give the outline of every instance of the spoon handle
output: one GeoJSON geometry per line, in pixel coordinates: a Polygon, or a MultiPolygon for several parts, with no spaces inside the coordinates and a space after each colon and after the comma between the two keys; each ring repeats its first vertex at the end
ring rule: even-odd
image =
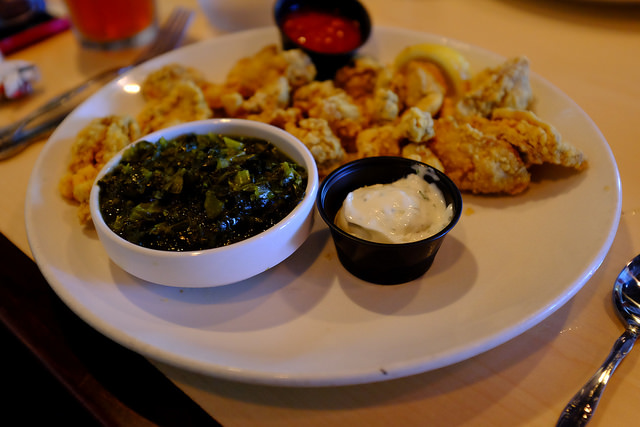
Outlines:
{"type": "Polygon", "coordinates": [[[556,427],[572,427],[583,426],[587,424],[595,411],[600,399],[609,379],[621,361],[632,348],[637,338],[637,331],[633,329],[627,329],[618,339],[615,343],[609,355],[602,365],[591,378],[571,400],[565,408],[557,423],[556,427]]]}

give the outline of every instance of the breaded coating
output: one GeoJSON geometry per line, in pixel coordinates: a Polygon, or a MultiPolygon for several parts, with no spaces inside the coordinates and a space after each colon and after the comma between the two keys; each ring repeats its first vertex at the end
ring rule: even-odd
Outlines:
{"type": "Polygon", "coordinates": [[[316,81],[317,70],[308,55],[297,49],[283,51],[277,44],[271,44],[232,64],[221,64],[231,68],[224,80],[216,82],[209,81],[195,69],[175,63],[166,65],[150,73],[140,86],[145,105],[136,118],[112,116],[94,121],[80,132],[74,145],[69,170],[59,183],[63,197],[80,202],[79,219],[84,223],[89,221],[88,199],[93,180],[104,163],[126,144],[146,134],[176,124],[213,117],[240,118],[268,123],[290,132],[308,147],[317,163],[320,175],[324,176],[348,160],[381,155],[402,156],[421,161],[447,173],[462,191],[480,194],[520,194],[529,186],[531,179],[529,167],[541,164],[551,164],[583,170],[587,167],[586,156],[576,147],[562,139],[558,131],[531,111],[533,100],[528,59],[524,56],[512,58],[497,66],[484,69],[468,80],[468,72],[455,69],[459,61],[430,60],[429,56],[387,65],[370,56],[360,56],[337,71],[334,80],[316,81]]]}
{"type": "Polygon", "coordinates": [[[173,63],[164,66],[159,69],[152,72],[146,77],[141,86],[141,93],[146,101],[153,100],[160,100],[168,96],[175,85],[180,82],[189,81],[193,82],[197,85],[204,84],[204,79],[200,72],[192,68],[183,66],[179,64],[173,63]]]}
{"type": "Polygon", "coordinates": [[[486,135],[466,122],[459,123],[451,117],[436,119],[435,126],[436,135],[428,147],[433,151],[443,164],[447,174],[462,191],[468,191],[481,194],[500,193],[514,195],[522,192],[528,187],[531,178],[524,162],[515,148],[507,142],[490,135],[486,135]]]}
{"type": "Polygon", "coordinates": [[[375,59],[367,56],[363,56],[355,59],[352,63],[339,69],[335,75],[334,81],[336,86],[344,90],[357,103],[364,104],[365,99],[373,96],[377,88],[378,75],[383,70],[383,65],[375,59]]]}
{"type": "Polygon", "coordinates": [[[97,174],[112,157],[127,145],[141,137],[140,129],[135,119],[129,116],[110,116],[95,119],[79,132],[72,146],[71,153],[71,159],[66,172],[59,183],[59,190],[64,198],[80,203],[77,214],[81,224],[86,224],[90,221],[89,202],[90,192],[97,174]]]}
{"type": "Polygon", "coordinates": [[[245,98],[252,96],[264,83],[272,80],[282,75],[286,69],[287,65],[285,59],[280,53],[280,49],[274,44],[266,46],[253,55],[248,57],[243,58],[236,62],[227,75],[225,84],[231,91],[240,93],[245,98]]]}
{"type": "Polygon", "coordinates": [[[255,115],[248,115],[246,119],[263,122],[284,129],[289,125],[295,126],[303,117],[301,112],[299,109],[291,107],[286,109],[278,108],[255,115]]]}
{"type": "Polygon", "coordinates": [[[415,104],[415,107],[423,111],[428,113],[432,116],[436,116],[443,106],[445,98],[443,93],[435,92],[431,92],[421,99],[415,104]]]}
{"type": "Polygon", "coordinates": [[[485,69],[471,79],[469,89],[458,102],[452,115],[466,117],[474,116],[490,117],[493,110],[504,107],[519,110],[525,110],[529,108],[533,98],[529,77],[529,60],[525,57],[517,57],[507,61],[498,67],[485,69]]]}
{"type": "Polygon", "coordinates": [[[383,156],[399,156],[401,152],[400,148],[399,139],[395,126],[391,125],[383,125],[385,126],[373,127],[362,130],[358,135],[356,141],[357,154],[360,158],[364,157],[383,156]]]}
{"type": "Polygon", "coordinates": [[[393,78],[394,80],[394,69],[390,66],[386,66],[379,70],[376,80],[375,85],[375,90],[381,89],[393,89],[394,85],[393,78]]]}
{"type": "Polygon", "coordinates": [[[402,147],[401,153],[402,157],[409,158],[415,160],[420,161],[429,165],[445,173],[445,169],[440,160],[426,144],[416,143],[410,143],[402,147]]]}
{"type": "Polygon", "coordinates": [[[249,98],[264,85],[282,76],[286,78],[293,89],[310,82],[315,78],[316,70],[308,55],[299,50],[282,51],[277,45],[273,44],[265,47],[252,56],[240,59],[232,68],[226,77],[225,86],[232,92],[239,92],[243,98],[249,98]]]}
{"type": "Polygon", "coordinates": [[[532,112],[502,108],[493,111],[492,120],[474,126],[482,130],[485,134],[490,134],[503,139],[515,146],[528,167],[534,164],[548,163],[582,170],[587,167],[587,160],[585,155],[578,149],[571,144],[562,140],[560,133],[550,124],[542,120],[532,112]]]}
{"type": "Polygon", "coordinates": [[[157,130],[178,124],[191,121],[202,120],[212,117],[212,112],[207,103],[201,90],[196,84],[191,81],[180,81],[174,85],[169,94],[165,97],[159,100],[148,101],[138,117],[138,121],[143,134],[147,134],[157,130]]]}
{"type": "Polygon", "coordinates": [[[315,103],[308,111],[309,115],[313,117],[325,118],[328,122],[333,122],[345,119],[359,120],[361,117],[361,113],[359,108],[345,92],[340,92],[325,98],[317,99],[315,103]]]}
{"type": "Polygon", "coordinates": [[[287,97],[286,103],[280,102],[278,108],[284,108],[290,101],[290,92],[310,82],[315,78],[316,72],[315,66],[307,54],[297,49],[282,51],[275,45],[269,45],[259,51],[255,55],[243,58],[234,65],[228,74],[225,82],[221,83],[204,82],[199,84],[204,94],[206,100],[215,115],[226,117],[243,117],[249,114],[257,114],[257,108],[264,112],[265,108],[258,106],[265,104],[264,96],[267,91],[270,99],[274,87],[280,89],[284,88],[286,83],[286,90],[279,91],[281,98],[287,97]],[[244,105],[245,101],[249,103],[244,105]]]}
{"type": "Polygon", "coordinates": [[[308,55],[299,49],[292,49],[281,52],[286,64],[284,75],[293,91],[294,90],[315,80],[317,71],[315,66],[308,55]]]}
{"type": "Polygon", "coordinates": [[[411,107],[404,112],[397,123],[395,131],[397,136],[403,139],[407,139],[412,142],[424,142],[430,139],[435,135],[434,126],[434,122],[430,113],[423,111],[416,107],[411,107]]]}
{"type": "Polygon", "coordinates": [[[204,81],[200,86],[207,104],[214,113],[218,111],[223,109],[223,104],[222,99],[226,94],[234,92],[227,88],[224,84],[220,83],[216,83],[204,81]]]}
{"type": "Polygon", "coordinates": [[[232,92],[221,95],[220,100],[221,105],[224,111],[225,117],[236,117],[239,111],[241,111],[244,100],[243,96],[238,92],[232,92]]]}
{"type": "Polygon", "coordinates": [[[345,152],[338,139],[333,133],[326,120],[318,118],[308,118],[300,120],[297,124],[293,123],[287,123],[285,129],[304,143],[309,149],[317,163],[320,175],[325,175],[342,162],[345,157],[345,152]]]}
{"type": "Polygon", "coordinates": [[[380,88],[377,89],[372,97],[367,99],[365,110],[366,112],[367,118],[366,122],[370,124],[383,124],[397,120],[400,111],[399,98],[397,94],[390,89],[380,88]]]}
{"type": "Polygon", "coordinates": [[[280,108],[286,108],[289,104],[291,88],[287,79],[283,76],[278,78],[267,84],[262,88],[255,92],[253,96],[246,101],[244,107],[251,112],[263,112],[271,109],[280,108]]]}
{"type": "Polygon", "coordinates": [[[313,82],[298,89],[293,96],[293,106],[300,109],[306,117],[319,118],[327,121],[334,135],[338,137],[345,149],[349,152],[355,151],[355,140],[362,127],[362,114],[360,108],[343,89],[335,87],[331,80],[320,82],[313,82]]]}
{"type": "Polygon", "coordinates": [[[258,116],[262,115],[269,116],[273,110],[287,108],[290,100],[290,87],[288,81],[284,76],[280,76],[262,87],[247,99],[243,99],[240,93],[236,92],[227,94],[222,97],[223,108],[229,117],[242,118],[247,118],[248,115],[258,116]]]}
{"type": "Polygon", "coordinates": [[[325,98],[318,99],[316,103],[308,111],[309,117],[322,118],[326,120],[336,135],[345,143],[349,140],[354,138],[356,133],[360,131],[360,125],[361,113],[359,108],[346,93],[341,92],[325,98]]]}
{"type": "Polygon", "coordinates": [[[420,103],[425,104],[424,98],[431,96],[428,103],[430,113],[434,114],[439,110],[446,91],[446,86],[443,86],[434,75],[427,70],[419,61],[411,61],[400,70],[398,70],[393,76],[392,86],[395,92],[398,93],[401,103],[406,107],[411,107],[416,106],[420,103]],[[435,106],[429,105],[439,98],[440,104],[435,106]],[[437,94],[435,97],[431,94],[437,94]]]}
{"type": "Polygon", "coordinates": [[[300,109],[303,113],[308,114],[310,109],[316,105],[320,99],[324,99],[340,93],[345,93],[342,89],[336,87],[332,80],[327,80],[323,81],[314,81],[295,90],[292,96],[292,105],[295,107],[300,109]]]}

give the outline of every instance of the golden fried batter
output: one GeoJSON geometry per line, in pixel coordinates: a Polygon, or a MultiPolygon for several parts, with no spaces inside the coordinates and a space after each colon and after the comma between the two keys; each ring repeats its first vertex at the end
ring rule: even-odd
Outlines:
{"type": "Polygon", "coordinates": [[[228,74],[226,80],[225,85],[233,91],[241,94],[244,98],[248,98],[260,88],[264,83],[272,80],[283,74],[286,67],[286,62],[283,57],[279,55],[280,51],[276,45],[268,45],[263,48],[254,55],[240,59],[231,69],[228,74]]]}
{"type": "Polygon", "coordinates": [[[362,105],[365,99],[372,96],[377,88],[377,82],[379,74],[383,70],[383,65],[373,58],[369,57],[359,57],[354,60],[353,63],[339,69],[336,73],[334,80],[336,86],[344,90],[356,102],[362,105]]]}
{"type": "Polygon", "coordinates": [[[401,101],[404,106],[409,107],[418,106],[427,97],[429,97],[429,112],[434,115],[440,108],[446,89],[436,78],[432,73],[431,73],[417,61],[411,61],[404,67],[396,72],[393,76],[392,86],[398,94],[401,101]],[[440,100],[439,105],[432,106],[434,100],[440,100]]]}
{"type": "Polygon", "coordinates": [[[240,59],[232,68],[226,78],[225,85],[230,91],[240,93],[243,98],[249,98],[264,85],[282,76],[286,77],[292,87],[296,88],[314,80],[316,73],[316,69],[308,56],[299,50],[283,51],[275,45],[268,45],[252,56],[240,59]]]}
{"type": "Polygon", "coordinates": [[[310,112],[308,111],[317,104],[319,100],[344,92],[342,89],[336,87],[332,80],[326,80],[324,81],[314,81],[299,88],[293,92],[292,101],[292,105],[307,114],[310,112]]]}
{"type": "Polygon", "coordinates": [[[338,71],[334,80],[316,81],[316,68],[307,54],[297,49],[284,51],[273,43],[236,62],[222,82],[209,82],[197,70],[177,64],[169,64],[149,74],[140,88],[146,104],[137,118],[112,116],[95,120],[79,133],[74,145],[69,170],[59,183],[63,197],[80,202],[79,217],[82,224],[89,221],[88,197],[95,175],[109,158],[128,143],[150,132],[179,123],[215,117],[234,117],[265,122],[286,130],[301,140],[311,150],[321,175],[326,175],[345,161],[355,158],[385,155],[402,156],[422,161],[446,172],[462,191],[484,194],[519,194],[530,184],[529,166],[549,163],[582,170],[588,166],[585,155],[577,148],[563,140],[557,130],[530,111],[533,96],[529,79],[529,61],[524,57],[513,58],[496,67],[484,69],[453,93],[447,93],[448,82],[437,64],[415,59],[398,68],[382,64],[372,57],[360,57],[338,71]]]}
{"type": "Polygon", "coordinates": [[[496,68],[488,68],[475,75],[471,80],[469,89],[458,102],[452,115],[465,117],[474,116],[490,117],[493,109],[505,107],[520,110],[525,110],[529,108],[533,97],[529,79],[529,60],[525,57],[517,57],[507,61],[496,68]]]}
{"type": "Polygon", "coordinates": [[[407,139],[412,142],[425,142],[434,136],[434,122],[431,116],[428,112],[425,112],[416,107],[411,107],[404,112],[400,118],[396,126],[395,132],[400,138],[407,139]]]}
{"type": "Polygon", "coordinates": [[[390,89],[378,88],[372,97],[366,100],[364,109],[367,113],[368,117],[366,121],[370,124],[383,124],[394,121],[398,118],[400,110],[399,99],[398,95],[390,89]]]}
{"type": "Polygon", "coordinates": [[[393,125],[383,125],[385,126],[373,127],[362,130],[358,135],[356,141],[357,154],[360,158],[364,157],[381,156],[399,156],[401,151],[399,141],[400,139],[393,125]]]}
{"type": "Polygon", "coordinates": [[[286,64],[286,68],[284,74],[291,88],[294,90],[304,85],[309,83],[315,79],[317,71],[309,56],[299,49],[292,49],[281,52],[286,64]]]}
{"type": "Polygon", "coordinates": [[[146,77],[141,86],[141,92],[145,101],[154,100],[160,100],[168,96],[175,85],[180,82],[189,81],[193,82],[197,85],[204,84],[204,79],[200,72],[192,68],[183,66],[179,64],[172,63],[164,66],[157,70],[152,72],[146,77]]]}
{"type": "Polygon", "coordinates": [[[246,118],[250,115],[257,117],[263,115],[270,116],[274,109],[283,109],[289,106],[290,94],[290,87],[288,81],[284,76],[280,76],[256,91],[251,97],[244,99],[240,93],[236,92],[227,94],[221,97],[224,110],[228,116],[238,118],[246,118]]]}
{"type": "Polygon", "coordinates": [[[466,122],[459,123],[451,117],[436,119],[435,126],[435,137],[429,146],[437,156],[443,164],[447,174],[461,190],[484,194],[499,193],[515,195],[523,191],[528,187],[531,178],[524,162],[515,148],[507,142],[490,135],[486,135],[466,122]]]}
{"type": "Polygon", "coordinates": [[[409,143],[403,147],[401,153],[402,157],[403,157],[423,162],[439,170],[444,173],[445,169],[440,160],[427,145],[419,143],[409,143]]]}
{"type": "Polygon", "coordinates": [[[191,81],[179,81],[173,87],[167,96],[161,99],[147,102],[138,117],[141,130],[143,134],[147,134],[157,130],[178,124],[191,121],[208,119],[212,116],[212,112],[207,103],[201,90],[196,84],[191,81]]]}
{"type": "Polygon", "coordinates": [[[360,108],[354,101],[343,89],[335,87],[333,81],[328,80],[321,82],[315,81],[300,88],[293,94],[293,106],[300,109],[305,116],[313,118],[320,118],[326,120],[335,136],[337,136],[346,151],[351,152],[355,151],[355,140],[362,127],[363,120],[360,108]]]}
{"type": "Polygon", "coordinates": [[[72,146],[71,159],[67,171],[59,183],[59,190],[64,198],[80,203],[77,214],[81,224],[86,224],[90,221],[89,202],[90,192],[95,178],[104,165],[118,152],[127,145],[141,137],[140,128],[134,118],[127,116],[109,116],[92,120],[88,125],[79,132],[72,146]]]}
{"type": "Polygon", "coordinates": [[[533,112],[501,108],[493,111],[492,120],[473,125],[487,133],[503,139],[516,147],[527,165],[548,163],[582,170],[587,167],[587,159],[581,151],[569,143],[562,140],[560,133],[551,125],[540,119],[533,112]]]}
{"type": "Polygon", "coordinates": [[[342,162],[345,157],[345,152],[338,138],[334,135],[325,119],[315,118],[301,119],[297,124],[291,123],[286,124],[284,129],[302,141],[308,147],[317,163],[320,175],[325,175],[342,162]]]}

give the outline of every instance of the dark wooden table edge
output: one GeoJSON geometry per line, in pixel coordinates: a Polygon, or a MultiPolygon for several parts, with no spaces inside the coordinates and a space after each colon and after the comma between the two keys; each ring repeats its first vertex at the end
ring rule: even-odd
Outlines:
{"type": "MultiPolygon", "coordinates": [[[[14,350],[19,354],[31,354],[51,376],[89,415],[96,425],[123,426],[217,426],[221,425],[200,407],[143,357],[121,346],[93,329],[71,311],[57,296],[48,284],[35,263],[1,233],[0,236],[0,319],[3,325],[3,346],[12,345],[24,346],[14,350]],[[13,335],[17,340],[9,339],[7,333],[13,335]]],[[[34,377],[38,370],[26,364],[22,366],[10,366],[14,378],[22,378],[30,384],[23,384],[25,390],[39,387],[38,381],[47,379],[34,377]]],[[[29,410],[38,411],[38,401],[29,403],[29,410]]],[[[51,422],[53,414],[48,414],[51,422]]],[[[53,399],[59,396],[49,396],[53,399]]]]}

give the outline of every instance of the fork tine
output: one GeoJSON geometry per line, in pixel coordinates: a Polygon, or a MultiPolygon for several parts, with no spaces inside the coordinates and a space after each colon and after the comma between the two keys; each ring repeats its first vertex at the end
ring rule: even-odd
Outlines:
{"type": "Polygon", "coordinates": [[[176,7],[162,27],[159,30],[158,34],[152,44],[138,56],[134,62],[135,66],[153,57],[170,50],[179,44],[184,37],[187,28],[194,15],[193,11],[180,7],[176,7]]]}

